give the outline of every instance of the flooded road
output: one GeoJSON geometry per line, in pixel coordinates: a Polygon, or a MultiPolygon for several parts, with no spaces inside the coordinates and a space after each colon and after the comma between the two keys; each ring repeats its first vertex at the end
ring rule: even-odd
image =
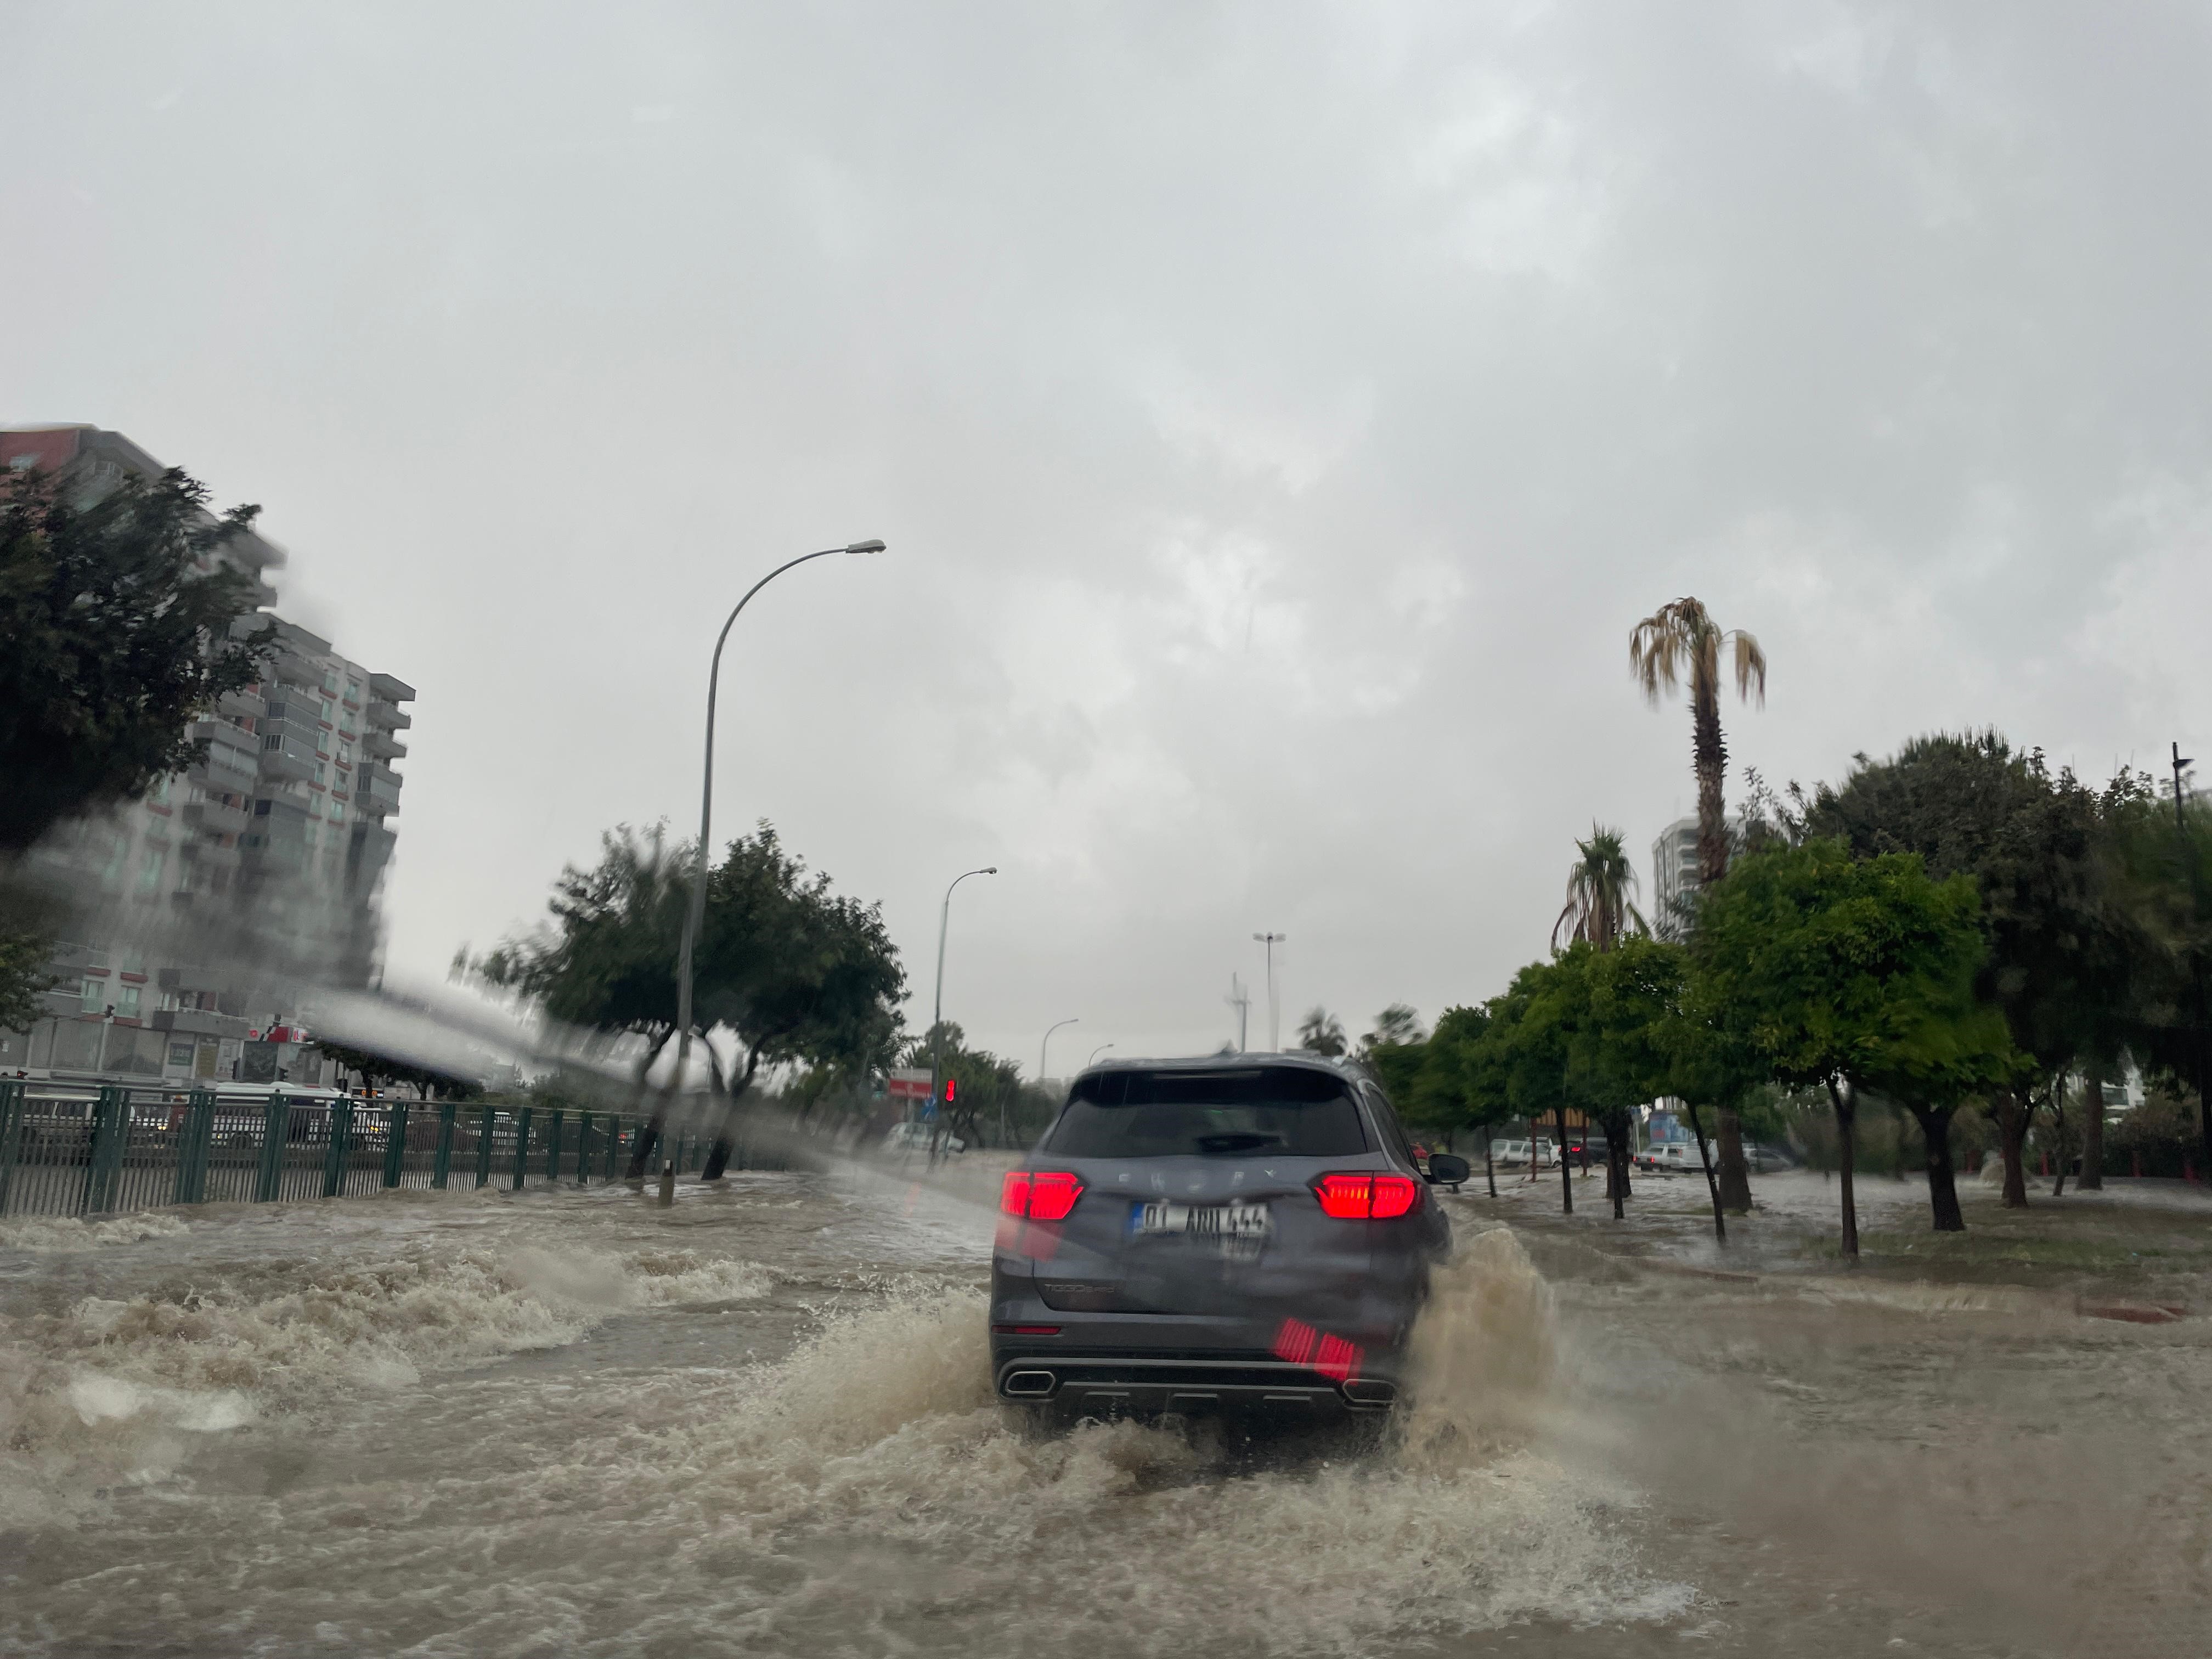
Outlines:
{"type": "MultiPolygon", "coordinates": [[[[857,1167],[832,1174],[750,1174],[656,1212],[625,1191],[433,1194],[0,1227],[0,1655],[502,1655],[1321,1653],[1612,1656],[1668,1653],[2200,1653],[2212,1587],[2204,1495],[2212,1475],[2212,1351],[2201,1316],[2151,1326],[2083,1317],[2055,1273],[2118,1273],[2145,1296],[2193,1290],[2204,1217],[2112,1199],[2099,1244],[2154,1265],[1912,1268],[1836,1275],[1817,1256],[1818,1177],[1771,1177],[1727,1262],[1708,1261],[1689,1186],[1653,1186],[1632,1224],[1556,1217],[1557,1188],[1450,1199],[1462,1247],[1419,1332],[1419,1395],[1389,1446],[1278,1443],[1120,1424],[1036,1438],[989,1400],[982,1317],[992,1220],[982,1170],[942,1187],[857,1167]]],[[[1909,1237],[1911,1188],[1869,1183],[1869,1236],[1909,1237]]]]}

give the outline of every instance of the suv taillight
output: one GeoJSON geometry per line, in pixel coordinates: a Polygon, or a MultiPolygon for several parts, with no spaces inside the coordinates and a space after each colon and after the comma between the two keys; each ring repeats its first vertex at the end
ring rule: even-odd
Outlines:
{"type": "Polygon", "coordinates": [[[1003,1176],[1000,1208],[1007,1215],[1036,1221],[1060,1221],[1068,1216],[1085,1187],[1079,1176],[1070,1171],[1009,1171],[1003,1176]]]}
{"type": "Polygon", "coordinates": [[[1419,1199],[1419,1185],[1410,1178],[1394,1174],[1335,1173],[1322,1176],[1313,1188],[1322,1210],[1331,1218],[1346,1219],[1391,1218],[1404,1216],[1413,1210],[1419,1199]]]}

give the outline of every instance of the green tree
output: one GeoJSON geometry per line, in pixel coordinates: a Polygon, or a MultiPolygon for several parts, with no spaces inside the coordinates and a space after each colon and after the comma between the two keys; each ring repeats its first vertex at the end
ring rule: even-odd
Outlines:
{"type": "Polygon", "coordinates": [[[271,629],[240,630],[255,607],[255,578],[220,561],[222,546],[249,532],[258,508],[242,505],[217,518],[207,510],[208,491],[180,470],[172,469],[155,479],[128,478],[96,501],[84,502],[62,481],[32,469],[0,477],[0,855],[22,852],[58,821],[138,796],[157,779],[185,770],[204,757],[208,744],[186,728],[224,693],[258,680],[271,629]]]}
{"type": "Polygon", "coordinates": [[[1488,1029],[1491,1017],[1486,1008],[1448,1008],[1433,1033],[1420,1041],[1401,1044],[1377,1044],[1371,1058],[1389,1094],[1406,1122],[1446,1136],[1448,1144],[1462,1133],[1480,1131],[1484,1143],[1486,1182],[1491,1197],[1497,1197],[1491,1131],[1511,1115],[1511,1103],[1501,1093],[1479,1091],[1471,1056],[1488,1029]]]}
{"type": "Polygon", "coordinates": [[[948,1020],[907,1042],[901,1063],[919,1069],[927,1068],[933,1054],[939,1054],[942,1077],[957,1084],[955,1100],[940,1110],[945,1126],[971,1146],[997,1144],[1000,1139],[999,1127],[1003,1113],[1009,1140],[1018,1139],[1026,1131],[1042,1130],[1040,1106],[1049,1097],[1022,1079],[1018,1061],[967,1046],[963,1028],[948,1020]]]}
{"type": "Polygon", "coordinates": [[[2195,1157],[2212,1170],[2212,809],[2203,801],[2160,802],[2144,780],[2133,790],[2121,791],[2117,783],[2103,802],[2121,902],[2135,925],[2140,945],[2128,1042],[2148,1074],[2195,1093],[2198,1144],[2195,1157]]]}
{"type": "Polygon", "coordinates": [[[51,969],[52,939],[44,928],[11,916],[14,906],[0,908],[0,1032],[28,1032],[43,1013],[43,994],[63,981],[51,969]]]}
{"type": "MultiPolygon", "coordinates": [[[[1767,665],[1757,639],[1743,630],[1723,630],[1698,599],[1685,597],[1669,603],[1637,625],[1629,641],[1632,676],[1653,705],[1686,678],[1692,720],[1692,761],[1698,791],[1699,884],[1704,888],[1720,881],[1729,866],[1731,847],[1725,816],[1723,784],[1728,755],[1718,712],[1723,653],[1730,656],[1735,688],[1741,701],[1755,692],[1763,705],[1767,665]]],[[[1722,1194],[1727,1207],[1741,1212],[1749,1208],[1750,1196],[1739,1120],[1731,1109],[1719,1113],[1722,1194]]]]}
{"type": "Polygon", "coordinates": [[[1919,737],[1878,763],[1861,755],[1841,787],[1820,787],[1805,813],[1808,835],[1840,837],[1860,859],[1898,852],[1918,854],[1931,878],[1971,876],[1979,893],[1979,924],[1989,945],[1978,989],[2002,1011],[2014,1048],[2031,1064],[1989,1093],[2005,1165],[2004,1204],[2027,1203],[2023,1143],[2037,1109],[2059,1111],[2066,1074],[2083,1064],[2100,1073],[2116,1062],[2140,1001],[2141,939],[2114,887],[2111,824],[2142,799],[2143,791],[2124,775],[2101,797],[2063,769],[2053,775],[2039,751],[2018,752],[1992,731],[1919,737]]]}
{"type": "Polygon", "coordinates": [[[1949,1155],[1949,1117],[1966,1097],[2003,1082],[2020,1064],[1997,1012],[1976,1000],[1973,985],[1987,956],[1972,879],[1962,874],[1935,881],[1917,854],[1892,854],[1856,860],[1841,841],[1823,839],[1747,855],[1701,898],[1693,947],[1704,1006],[1716,1013],[1729,1037],[1761,1055],[1775,1082],[1826,1090],[1838,1130],[1843,1254],[1856,1260],[1858,1248],[1853,1189],[1855,1110],[1861,1093],[1883,1093],[1911,1109],[1928,1136],[1930,1203],[1938,1231],[1962,1229],[1949,1155]]]}
{"type": "Polygon", "coordinates": [[[699,988],[693,1001],[704,1025],[726,1025],[743,1048],[744,1067],[726,1073],[709,1048],[709,1087],[718,1103],[703,1178],[718,1179],[727,1162],[735,1110],[764,1063],[797,1062],[855,1066],[873,1063],[896,1042],[906,975],[882,921],[880,906],[836,895],[826,872],[809,872],[803,861],[783,849],[772,827],[763,821],[753,835],[730,842],[723,862],[709,874],[708,908],[696,957],[699,988]]]}
{"type": "MultiPolygon", "coordinates": [[[[731,1153],[736,1112],[764,1066],[793,1063],[857,1072],[884,1064],[896,1044],[904,975],[877,907],[834,894],[829,878],[786,851],[768,823],[732,842],[708,876],[707,906],[695,955],[694,1027],[708,1075],[708,1179],[719,1178],[731,1153]],[[709,1036],[726,1029],[738,1044],[738,1058],[727,1066],[709,1036]]],[[[691,871],[691,850],[622,828],[603,838],[603,859],[590,871],[568,866],[556,884],[551,925],[535,937],[504,945],[481,965],[485,977],[538,998],[550,1015],[614,1036],[631,1032],[647,1038],[635,1082],[641,1091],[651,1065],[677,1031],[676,963],[691,871]]],[[[628,1170],[631,1180],[641,1180],[665,1125],[666,1095],[658,1100],[628,1170]]]]}
{"type": "Polygon", "coordinates": [[[1401,1002],[1392,1002],[1376,1017],[1375,1029],[1362,1038],[1360,1046],[1363,1054],[1369,1054],[1382,1046],[1419,1046],[1425,1042],[1427,1034],[1422,1027],[1416,1010],[1410,1005],[1401,1002]]]}
{"type": "Polygon", "coordinates": [[[1298,1048],[1329,1057],[1341,1057],[1347,1052],[1348,1042],[1341,1020],[1319,1005],[1309,1011],[1298,1027],[1298,1048]]]}
{"type": "Polygon", "coordinates": [[[1576,842],[1578,856],[1570,868],[1565,906],[1555,923],[1552,942],[1559,949],[1563,933],[1570,941],[1585,941],[1602,952],[1629,933],[1648,933],[1648,926],[1632,899],[1639,878],[1625,851],[1620,832],[1594,824],[1591,838],[1576,842]]]}

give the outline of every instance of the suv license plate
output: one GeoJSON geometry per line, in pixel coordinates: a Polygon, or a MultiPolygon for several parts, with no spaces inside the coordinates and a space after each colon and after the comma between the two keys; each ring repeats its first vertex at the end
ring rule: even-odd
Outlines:
{"type": "Polygon", "coordinates": [[[1267,1237],[1273,1228],[1269,1206],[1264,1203],[1235,1202],[1222,1205],[1200,1206],[1166,1201],[1133,1202],[1129,1231],[1146,1236],[1181,1236],[1230,1241],[1258,1241],[1267,1237]]]}

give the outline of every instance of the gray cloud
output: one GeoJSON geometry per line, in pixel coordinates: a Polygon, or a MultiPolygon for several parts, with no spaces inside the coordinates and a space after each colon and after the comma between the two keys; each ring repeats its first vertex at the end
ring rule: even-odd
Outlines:
{"type": "Polygon", "coordinates": [[[1774,664],[1770,706],[1729,719],[1739,761],[1809,780],[1931,726],[1992,722],[2094,773],[2205,737],[2208,459],[2206,15],[2197,7],[1721,7],[429,9],[327,15],[283,7],[38,14],[0,70],[6,221],[0,415],[110,424],[265,514],[292,552],[285,605],[422,690],[390,914],[394,965],[423,971],[534,916],[548,876],[614,820],[690,817],[705,659],[721,609],[780,556],[867,534],[892,551],[794,572],[740,624],[726,680],[721,827],[768,816],[848,889],[878,897],[925,981],[943,882],[972,864],[1003,866],[959,895],[947,1012],[1018,1057],[1064,1014],[1125,1049],[1208,1046],[1230,1029],[1227,975],[1258,975],[1254,928],[1286,931],[1285,1008],[1477,1000],[1543,947],[1572,836],[1601,817],[1640,846],[1691,800],[1686,714],[1638,704],[1623,661],[1633,620],[1683,591],[1759,635],[1774,664]]]}

